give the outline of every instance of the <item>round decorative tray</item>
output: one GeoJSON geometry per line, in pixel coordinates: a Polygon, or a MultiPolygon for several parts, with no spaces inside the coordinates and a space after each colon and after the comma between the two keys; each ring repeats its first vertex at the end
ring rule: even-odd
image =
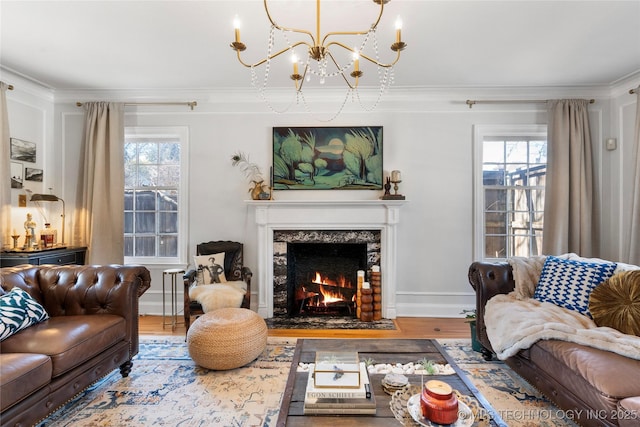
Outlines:
{"type": "MultiPolygon", "coordinates": [[[[421,393],[420,386],[409,384],[402,389],[395,391],[390,400],[390,408],[396,419],[404,426],[410,427],[421,426],[428,426],[430,427],[441,426],[438,424],[431,423],[423,418],[420,411],[420,419],[431,424],[424,424],[415,420],[410,411],[409,402],[412,397],[421,393]]],[[[486,411],[479,411],[479,406],[475,398],[469,396],[463,395],[455,389],[454,391],[458,398],[459,403],[464,404],[471,414],[468,420],[462,420],[469,424],[460,424],[456,423],[452,426],[473,426],[475,421],[475,426],[489,426],[489,421],[488,417],[481,415],[486,411]]]]}
{"type": "MultiPolygon", "coordinates": [[[[424,427],[438,427],[443,425],[431,421],[423,416],[420,401],[421,394],[419,393],[410,397],[407,404],[408,410],[414,421],[415,421],[420,425],[424,427]]],[[[458,401],[458,418],[456,422],[452,424],[446,424],[453,427],[471,427],[474,421],[474,416],[470,408],[466,404],[461,401],[458,401]]]]}

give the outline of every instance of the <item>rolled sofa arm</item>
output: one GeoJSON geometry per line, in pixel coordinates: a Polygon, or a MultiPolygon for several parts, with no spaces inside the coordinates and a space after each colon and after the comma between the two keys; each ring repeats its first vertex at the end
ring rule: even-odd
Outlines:
{"type": "Polygon", "coordinates": [[[476,330],[477,338],[487,351],[483,353],[485,358],[490,357],[493,351],[486,332],[486,326],[484,323],[485,307],[488,300],[494,296],[500,294],[506,294],[514,290],[515,284],[511,266],[506,262],[491,263],[485,262],[474,262],[469,266],[468,276],[469,282],[476,292],[476,330]]]}

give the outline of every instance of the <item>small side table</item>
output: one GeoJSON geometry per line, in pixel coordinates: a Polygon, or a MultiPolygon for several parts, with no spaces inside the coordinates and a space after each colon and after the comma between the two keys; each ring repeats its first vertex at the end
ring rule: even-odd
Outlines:
{"type": "Polygon", "coordinates": [[[163,271],[163,329],[170,324],[172,331],[176,329],[177,325],[184,322],[178,322],[177,303],[177,283],[178,275],[182,276],[186,271],[182,269],[168,269],[163,271]],[[171,310],[170,321],[167,321],[166,308],[166,302],[165,297],[166,293],[165,284],[167,275],[170,280],[171,304],[171,310]]]}

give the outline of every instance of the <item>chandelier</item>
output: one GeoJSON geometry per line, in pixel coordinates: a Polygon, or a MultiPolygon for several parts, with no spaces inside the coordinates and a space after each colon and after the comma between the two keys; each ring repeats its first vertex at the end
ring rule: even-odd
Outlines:
{"type": "Polygon", "coordinates": [[[337,117],[350,97],[357,99],[365,110],[374,110],[384,93],[393,82],[393,67],[399,61],[401,52],[406,46],[401,37],[402,22],[397,18],[395,25],[395,41],[390,48],[396,55],[388,62],[383,62],[378,53],[376,30],[383,14],[385,5],[391,0],[373,0],[379,7],[377,17],[368,29],[347,31],[334,31],[321,35],[321,0],[316,0],[316,31],[286,27],[277,24],[270,11],[267,0],[264,0],[264,8],[270,24],[270,30],[267,53],[265,57],[253,63],[245,62],[241,55],[248,47],[241,41],[240,24],[237,15],[234,21],[235,39],[230,46],[236,52],[239,63],[251,69],[251,78],[252,84],[274,112],[283,112],[288,110],[279,111],[270,104],[265,95],[268,84],[272,61],[289,51],[292,64],[289,76],[295,89],[295,103],[302,103],[310,110],[303,92],[304,83],[315,79],[321,87],[330,79],[342,80],[348,90],[338,111],[330,120],[337,117]],[[360,100],[358,90],[359,82],[364,79],[370,85],[379,87],[377,97],[372,106],[366,107],[360,100]],[[371,76],[366,75],[361,68],[361,59],[371,64],[378,72],[371,76]],[[284,47],[274,52],[276,34],[282,38],[284,47]],[[264,65],[264,77],[261,82],[256,72],[257,68],[264,65]],[[357,46],[346,42],[355,38],[358,42],[357,46]],[[374,52],[367,54],[362,52],[367,49],[374,52]],[[377,86],[373,83],[377,76],[377,86]]]}

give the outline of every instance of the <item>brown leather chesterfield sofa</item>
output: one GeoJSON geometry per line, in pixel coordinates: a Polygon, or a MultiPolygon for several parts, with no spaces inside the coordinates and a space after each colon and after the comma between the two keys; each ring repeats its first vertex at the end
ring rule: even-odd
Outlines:
{"type": "MultiPolygon", "coordinates": [[[[640,361],[611,352],[562,340],[539,340],[527,349],[521,350],[513,356],[506,359],[505,363],[564,411],[576,422],[583,426],[640,426],[640,361]]],[[[491,360],[495,352],[488,337],[484,320],[486,304],[490,299],[499,294],[509,294],[515,287],[512,267],[508,262],[495,263],[473,262],[470,267],[468,273],[469,282],[476,292],[476,330],[477,338],[484,347],[482,353],[486,360],[491,360]]],[[[513,316],[519,316],[518,312],[514,309],[513,316]]]]}
{"type": "Polygon", "coordinates": [[[132,358],[138,353],[138,299],[150,286],[150,273],[144,266],[84,266],[23,265],[0,269],[0,296],[17,286],[25,291],[46,309],[48,319],[22,330],[0,342],[0,417],[2,426],[32,426],[53,412],[96,381],[118,367],[123,378],[129,375],[132,365],[132,358]]]}

